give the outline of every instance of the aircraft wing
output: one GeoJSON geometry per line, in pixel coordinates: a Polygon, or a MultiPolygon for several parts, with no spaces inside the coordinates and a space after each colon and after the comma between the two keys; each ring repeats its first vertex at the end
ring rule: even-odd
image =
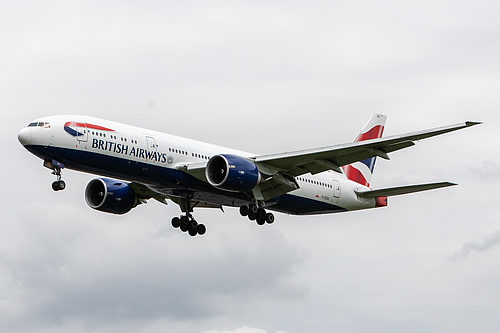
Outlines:
{"type": "Polygon", "coordinates": [[[436,189],[444,187],[454,186],[458,184],[447,182],[440,182],[438,183],[431,183],[415,185],[400,186],[396,187],[386,188],[373,190],[359,191],[355,191],[358,196],[363,198],[367,198],[386,197],[406,194],[436,189]]]}
{"type": "Polygon", "coordinates": [[[341,173],[340,167],[349,164],[377,156],[385,159],[389,159],[388,153],[412,146],[420,140],[480,124],[479,122],[474,122],[469,121],[459,124],[419,131],[398,135],[363,141],[319,148],[285,153],[257,156],[253,160],[259,167],[263,166],[263,173],[267,168],[276,169],[290,176],[298,176],[307,173],[315,174],[328,170],[333,170],[341,173]]]}
{"type": "MultiPolygon", "coordinates": [[[[266,178],[253,192],[254,196],[266,200],[299,188],[294,177],[308,173],[315,174],[329,170],[342,173],[340,167],[377,156],[389,160],[389,153],[415,145],[416,141],[477,125],[479,122],[468,121],[463,123],[392,136],[356,142],[313,149],[252,157],[248,159],[253,161],[258,167],[259,172],[266,178]]],[[[180,165],[178,168],[206,182],[205,171],[207,162],[180,165]]],[[[402,188],[398,190],[393,188],[392,192],[377,193],[377,196],[390,195],[396,195],[397,190],[402,193],[406,191],[415,192],[418,188],[406,189],[402,188]]],[[[374,191],[370,194],[365,192],[364,196],[375,195],[374,191]]]]}

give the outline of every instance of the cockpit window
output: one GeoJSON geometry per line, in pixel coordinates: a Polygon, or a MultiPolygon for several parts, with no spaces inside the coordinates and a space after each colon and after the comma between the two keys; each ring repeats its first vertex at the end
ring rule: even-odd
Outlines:
{"type": "Polygon", "coordinates": [[[28,127],[37,127],[50,128],[50,123],[46,122],[33,122],[28,125],[28,127]]]}

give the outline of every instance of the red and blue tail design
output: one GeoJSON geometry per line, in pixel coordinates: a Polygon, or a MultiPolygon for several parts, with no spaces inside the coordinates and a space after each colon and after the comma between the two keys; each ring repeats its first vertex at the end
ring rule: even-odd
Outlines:
{"type": "MultiPolygon", "coordinates": [[[[376,157],[371,158],[342,167],[347,178],[360,184],[369,187],[375,164],[376,157]]],[[[380,114],[374,114],[355,139],[354,142],[369,140],[382,137],[387,116],[380,114]]]]}

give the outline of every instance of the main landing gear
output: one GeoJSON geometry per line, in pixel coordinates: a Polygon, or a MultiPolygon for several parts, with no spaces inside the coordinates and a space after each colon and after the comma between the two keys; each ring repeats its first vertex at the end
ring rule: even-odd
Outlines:
{"type": "Polygon", "coordinates": [[[273,214],[271,213],[267,213],[265,209],[254,204],[250,204],[249,206],[245,205],[241,206],[239,210],[240,211],[240,215],[245,216],[246,216],[252,221],[256,221],[258,225],[262,225],[266,223],[271,224],[273,223],[275,219],[273,214]]]}
{"type": "Polygon", "coordinates": [[[179,228],[183,232],[188,232],[190,236],[203,235],[206,233],[206,228],[204,224],[200,224],[196,221],[192,215],[193,209],[195,205],[196,207],[197,202],[192,202],[190,198],[186,197],[184,198],[179,198],[176,202],[181,208],[181,209],[185,214],[178,217],[173,217],[171,223],[174,228],[179,228]]]}
{"type": "Polygon", "coordinates": [[[206,233],[206,228],[204,224],[198,224],[191,214],[186,214],[188,215],[183,215],[179,217],[174,217],[171,222],[174,228],[179,228],[183,232],[188,232],[190,236],[202,235],[206,233]]]}
{"type": "Polygon", "coordinates": [[[64,190],[66,187],[65,181],[61,180],[62,175],[61,174],[61,168],[57,166],[54,166],[54,170],[52,173],[52,174],[57,176],[57,180],[52,183],[52,189],[55,191],[57,191],[64,190]]]}

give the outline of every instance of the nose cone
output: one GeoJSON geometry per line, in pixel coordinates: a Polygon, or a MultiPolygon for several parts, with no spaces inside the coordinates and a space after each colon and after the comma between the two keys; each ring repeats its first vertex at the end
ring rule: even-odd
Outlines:
{"type": "Polygon", "coordinates": [[[18,139],[20,143],[24,146],[25,146],[31,143],[32,137],[32,129],[27,127],[22,129],[21,130],[18,134],[18,139]]]}

